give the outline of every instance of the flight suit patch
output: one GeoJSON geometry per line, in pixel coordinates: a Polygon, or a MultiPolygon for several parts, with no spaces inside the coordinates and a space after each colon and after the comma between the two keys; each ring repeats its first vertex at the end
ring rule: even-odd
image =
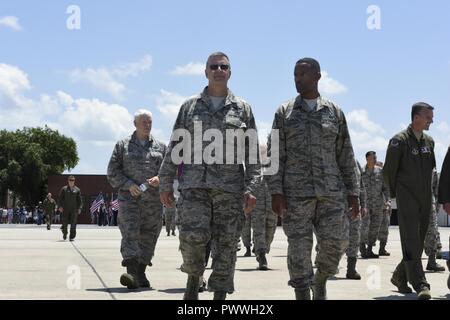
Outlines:
{"type": "Polygon", "coordinates": [[[395,139],[392,139],[390,143],[391,146],[394,147],[398,147],[399,145],[399,140],[395,139]]]}
{"type": "Polygon", "coordinates": [[[421,148],[421,152],[422,154],[427,153],[431,153],[430,147],[426,146],[425,146],[421,148]]]}

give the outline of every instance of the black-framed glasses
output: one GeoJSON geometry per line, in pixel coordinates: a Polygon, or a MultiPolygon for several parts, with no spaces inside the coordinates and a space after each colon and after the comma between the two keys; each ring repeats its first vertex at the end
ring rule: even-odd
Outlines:
{"type": "Polygon", "coordinates": [[[229,70],[230,66],[226,64],[211,64],[213,65],[209,65],[210,70],[214,70],[214,71],[219,69],[219,68],[224,71],[225,71],[229,70]]]}

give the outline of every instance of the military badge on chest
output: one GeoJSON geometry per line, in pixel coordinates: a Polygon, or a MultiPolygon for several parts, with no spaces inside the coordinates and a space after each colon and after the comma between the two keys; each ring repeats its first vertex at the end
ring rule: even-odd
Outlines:
{"type": "Polygon", "coordinates": [[[422,146],[420,150],[422,154],[431,153],[431,148],[428,146],[424,146],[423,148],[422,146]]]}

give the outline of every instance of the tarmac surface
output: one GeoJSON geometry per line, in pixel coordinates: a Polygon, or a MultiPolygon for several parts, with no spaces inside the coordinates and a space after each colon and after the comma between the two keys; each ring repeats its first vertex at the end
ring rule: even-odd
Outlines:
{"type": "MultiPolygon", "coordinates": [[[[63,300],[182,300],[187,276],[179,270],[182,260],[178,247],[178,237],[166,235],[165,229],[162,230],[158,241],[152,267],[147,268],[147,275],[153,288],[130,291],[119,284],[120,275],[126,270],[121,266],[120,243],[120,233],[117,227],[99,227],[95,225],[79,225],[77,229],[77,237],[74,242],[64,241],[58,225],[53,225],[49,232],[44,225],[0,225],[0,299],[63,300]]],[[[398,227],[391,226],[387,249],[392,255],[378,259],[358,259],[357,269],[362,276],[362,280],[349,280],[345,278],[346,268],[346,257],[341,260],[338,274],[327,282],[328,299],[337,300],[416,300],[416,294],[401,295],[390,282],[391,273],[401,258],[401,252],[398,227]]],[[[268,257],[269,271],[258,271],[255,256],[243,257],[246,248],[238,252],[235,277],[235,293],[226,297],[230,300],[294,300],[294,290],[286,284],[289,278],[286,261],[287,243],[283,230],[279,226],[268,257]]],[[[430,285],[433,299],[442,300],[450,300],[450,291],[447,287],[448,272],[447,267],[445,272],[425,272],[430,285]]],[[[439,228],[443,244],[444,256],[448,259],[450,228],[439,228]]],[[[214,294],[208,292],[200,293],[200,300],[210,300],[214,294]]],[[[211,273],[210,263],[205,273],[206,277],[211,273]]],[[[438,260],[439,264],[445,266],[445,260],[438,260]]],[[[425,269],[427,260],[424,254],[423,263],[425,269]]],[[[377,246],[373,252],[379,251],[377,246]]]]}

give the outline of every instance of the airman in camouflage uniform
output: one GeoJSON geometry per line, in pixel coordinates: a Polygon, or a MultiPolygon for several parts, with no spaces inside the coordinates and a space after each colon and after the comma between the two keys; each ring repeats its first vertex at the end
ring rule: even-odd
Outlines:
{"type": "MultiPolygon", "coordinates": [[[[362,218],[361,233],[361,238],[360,249],[362,258],[378,258],[379,256],[372,251],[372,247],[375,246],[383,216],[383,210],[387,203],[384,199],[389,199],[389,192],[384,181],[382,173],[382,168],[376,166],[376,154],[373,150],[366,153],[367,165],[363,168],[362,177],[366,189],[367,199],[367,214],[362,218]]],[[[380,247],[380,251],[386,244],[381,242],[380,247]]]]}
{"type": "Polygon", "coordinates": [[[247,248],[247,252],[243,256],[252,256],[249,249],[251,242],[251,230],[253,230],[254,253],[259,264],[258,267],[259,270],[267,270],[268,268],[266,255],[270,250],[270,246],[272,242],[276,228],[277,216],[272,210],[271,201],[271,196],[269,192],[266,179],[264,179],[258,183],[256,190],[256,195],[257,201],[256,206],[252,213],[246,217],[246,221],[242,233],[242,239],[244,244],[247,248]]]}
{"type": "Polygon", "coordinates": [[[62,214],[62,223],[61,230],[63,234],[63,239],[66,240],[67,236],[67,227],[70,223],[70,232],[69,237],[70,241],[74,240],[76,236],[76,228],[78,215],[80,214],[83,203],[81,195],[81,191],[75,184],[75,178],[72,174],[68,179],[68,185],[63,187],[60,191],[57,202],[59,210],[62,214]]]}
{"type": "Polygon", "coordinates": [[[172,235],[175,236],[176,222],[176,215],[177,217],[176,208],[176,204],[171,208],[166,208],[165,206],[163,210],[164,214],[165,226],[167,234],[167,236],[170,236],[170,232],[172,232],[172,235]]]}
{"type": "MultiPolygon", "coordinates": [[[[347,259],[347,269],[346,278],[351,279],[358,280],[362,279],[361,278],[360,274],[356,271],[356,267],[358,251],[360,240],[361,217],[353,218],[350,212],[348,212],[347,216],[349,220],[349,243],[348,247],[346,251],[347,259]]],[[[362,213],[366,211],[366,193],[364,183],[362,179],[362,168],[357,160],[357,174],[359,178],[360,186],[360,196],[359,198],[361,211],[362,213]]]]}
{"type": "MultiPolygon", "coordinates": [[[[272,129],[279,131],[279,169],[276,175],[270,176],[268,184],[272,195],[272,206],[274,211],[283,217],[283,229],[288,239],[288,267],[290,276],[289,285],[294,286],[297,299],[310,299],[311,286],[314,299],[326,299],[326,282],[329,277],[335,274],[340,260],[348,245],[349,229],[346,207],[346,199],[355,219],[359,214],[359,199],[360,188],[356,170],[356,163],[345,117],[343,111],[332,102],[321,97],[318,91],[318,82],[321,76],[319,62],[310,58],[303,58],[296,63],[294,74],[297,91],[300,96],[280,106],[275,115],[272,129]],[[316,232],[320,249],[317,258],[317,270],[314,275],[311,260],[311,253],[313,242],[313,227],[316,232]]],[[[272,131],[268,149],[269,156],[275,152],[277,145],[272,131]]]]}
{"type": "Polygon", "coordinates": [[[174,163],[173,156],[179,150],[183,152],[183,170],[179,177],[180,196],[177,206],[180,218],[179,240],[183,261],[181,268],[188,276],[184,299],[198,299],[199,277],[203,274],[205,267],[205,255],[207,243],[211,240],[212,272],[208,280],[208,290],[214,292],[214,299],[226,299],[226,294],[234,291],[234,275],[237,250],[236,244],[242,229],[245,213],[249,213],[256,205],[255,186],[261,174],[258,153],[258,146],[255,121],[250,105],[236,96],[228,89],[227,84],[231,74],[230,61],[224,53],[218,52],[210,55],[207,61],[205,73],[208,79],[208,85],[200,95],[191,98],[182,104],[175,124],[171,143],[160,170],[159,175],[161,179],[160,190],[161,202],[168,207],[173,206],[173,179],[178,163],[174,163]],[[240,128],[245,134],[252,133],[256,141],[238,138],[238,144],[244,145],[245,159],[238,160],[235,148],[229,152],[226,145],[234,143],[235,139],[225,139],[227,130],[235,133],[240,128]],[[221,154],[215,149],[215,160],[204,156],[210,148],[211,137],[202,139],[207,132],[222,135],[219,139],[215,136],[214,142],[228,151],[221,154]],[[183,141],[179,143],[174,134],[182,132],[183,141]],[[254,159],[251,163],[249,155],[250,148],[254,148],[254,159]],[[224,154],[231,156],[231,162],[224,154]],[[187,152],[189,148],[195,152],[187,152]],[[224,138],[223,142],[216,140],[224,138]]]}
{"type": "Polygon", "coordinates": [[[266,181],[266,194],[265,199],[266,223],[265,234],[266,250],[266,254],[270,253],[271,245],[273,241],[277,226],[278,220],[278,216],[272,209],[272,201],[270,192],[266,181]]]}
{"type": "MultiPolygon", "coordinates": [[[[246,252],[244,253],[244,257],[250,257],[252,252],[251,248],[252,244],[252,218],[254,215],[254,211],[252,215],[245,215],[245,218],[244,223],[242,227],[241,235],[242,243],[243,243],[245,248],[246,248],[246,252]]],[[[239,248],[238,246],[238,250],[239,252],[239,248]]],[[[258,206],[258,201],[257,204],[258,206]]],[[[239,247],[239,242],[238,245],[239,247]]]]}
{"type": "Polygon", "coordinates": [[[122,237],[121,243],[122,265],[127,268],[127,273],[123,274],[120,279],[121,284],[131,289],[135,289],[139,287],[151,287],[145,275],[145,270],[148,265],[150,266],[158,237],[162,227],[162,206],[159,200],[158,186],[159,182],[158,172],[167,148],[162,142],[157,140],[150,134],[152,123],[152,116],[150,112],[145,110],[139,110],[135,115],[134,123],[136,130],[131,136],[118,142],[115,147],[108,165],[108,180],[112,187],[119,189],[118,194],[119,207],[118,218],[118,224],[122,237]]]}
{"type": "Polygon", "coordinates": [[[425,270],[432,271],[445,271],[445,268],[436,262],[436,256],[438,249],[438,243],[439,237],[437,216],[438,200],[437,202],[438,194],[438,175],[436,169],[434,169],[432,177],[432,203],[429,223],[424,245],[424,251],[428,258],[428,262],[425,270]]]}
{"type": "MultiPolygon", "coordinates": [[[[380,256],[390,256],[390,254],[386,249],[385,250],[388,239],[389,233],[390,220],[392,212],[392,207],[390,206],[392,205],[384,206],[382,219],[379,232],[378,235],[378,241],[380,242],[380,246],[378,254],[380,256]]],[[[389,200],[384,199],[388,202],[389,200]]]]}
{"type": "Polygon", "coordinates": [[[47,230],[50,230],[54,214],[55,214],[56,202],[52,197],[52,195],[53,194],[49,193],[48,194],[44,201],[43,202],[43,206],[45,218],[47,226],[47,230]]]}
{"type": "MultiPolygon", "coordinates": [[[[390,256],[390,253],[386,250],[386,246],[388,241],[390,221],[391,216],[392,212],[392,208],[391,199],[387,198],[384,198],[385,205],[383,209],[382,222],[381,220],[380,228],[378,234],[378,241],[380,242],[380,246],[378,254],[380,256],[390,256]]],[[[375,164],[382,169],[384,164],[379,161],[375,164]]]]}

